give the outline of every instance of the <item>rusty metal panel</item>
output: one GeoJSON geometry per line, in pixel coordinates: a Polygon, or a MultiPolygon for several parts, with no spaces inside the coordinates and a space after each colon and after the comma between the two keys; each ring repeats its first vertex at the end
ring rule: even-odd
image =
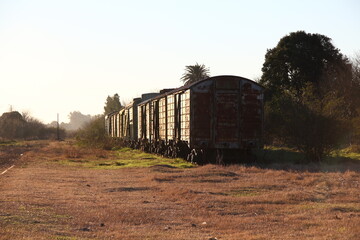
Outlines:
{"type": "Polygon", "coordinates": [[[145,104],[146,111],[145,109],[146,115],[146,120],[145,124],[146,130],[146,139],[150,140],[151,136],[151,123],[150,108],[150,104],[149,102],[145,104]]]}
{"type": "Polygon", "coordinates": [[[138,133],[137,137],[138,139],[142,139],[142,130],[143,132],[142,123],[142,119],[143,115],[142,110],[142,106],[138,105],[140,106],[137,106],[137,119],[138,129],[138,133]]]}
{"type": "Polygon", "coordinates": [[[222,78],[216,81],[216,89],[226,89],[230,90],[239,89],[240,85],[239,79],[235,78],[227,77],[229,78],[222,78]]]}
{"type": "Polygon", "coordinates": [[[131,107],[127,109],[129,117],[129,137],[130,139],[134,139],[134,136],[135,132],[134,134],[133,118],[133,108],[131,107]]]}
{"type": "Polygon", "coordinates": [[[147,130],[146,125],[146,104],[143,104],[138,106],[138,139],[146,139],[146,134],[147,130]]]}
{"type": "Polygon", "coordinates": [[[124,138],[128,138],[129,136],[129,120],[128,111],[124,109],[123,114],[123,136],[124,138]]]}
{"type": "Polygon", "coordinates": [[[119,137],[119,114],[118,112],[114,114],[115,118],[115,137],[119,137]]]}
{"type": "Polygon", "coordinates": [[[242,105],[242,124],[241,128],[242,140],[244,144],[254,142],[261,141],[262,130],[263,108],[262,104],[263,100],[263,96],[261,87],[249,81],[243,81],[242,88],[242,93],[241,97],[242,105]]]}
{"type": "Polygon", "coordinates": [[[175,137],[175,102],[174,95],[168,95],[167,98],[167,136],[168,140],[173,140],[175,137]]]}
{"type": "Polygon", "coordinates": [[[164,97],[159,100],[159,136],[160,140],[165,140],[167,139],[166,132],[167,123],[166,118],[167,113],[166,104],[166,97],[164,97]]]}
{"type": "Polygon", "coordinates": [[[229,143],[238,142],[239,138],[239,130],[238,132],[239,124],[239,91],[236,89],[225,91],[217,91],[215,95],[215,110],[216,108],[215,115],[216,122],[215,127],[215,143],[228,143],[223,146],[231,145],[229,143]]]}
{"type": "Polygon", "coordinates": [[[150,123],[150,139],[152,142],[155,138],[156,140],[156,133],[158,126],[156,126],[156,113],[155,115],[156,107],[156,101],[150,101],[149,104],[150,123]]]}
{"type": "Polygon", "coordinates": [[[180,132],[181,140],[184,141],[190,142],[190,90],[188,90],[181,94],[180,101],[181,101],[180,106],[180,120],[181,128],[180,132]]]}
{"type": "Polygon", "coordinates": [[[209,147],[212,142],[213,132],[213,122],[212,118],[213,114],[213,81],[209,80],[210,81],[205,81],[200,84],[194,86],[191,90],[191,130],[191,137],[190,142],[193,147],[209,147]]]}
{"type": "Polygon", "coordinates": [[[119,112],[120,126],[120,131],[119,135],[122,139],[123,137],[124,139],[125,133],[124,131],[125,127],[124,111],[125,111],[124,109],[119,112]]]}
{"type": "Polygon", "coordinates": [[[159,138],[159,126],[158,109],[158,102],[157,100],[153,100],[152,102],[151,100],[151,109],[152,129],[152,140],[158,140],[159,138]]]}
{"type": "Polygon", "coordinates": [[[114,137],[114,133],[113,135],[114,129],[113,130],[114,126],[114,120],[113,122],[114,118],[112,114],[110,117],[110,119],[111,125],[110,123],[111,127],[110,129],[111,135],[111,137],[114,137]]]}
{"type": "Polygon", "coordinates": [[[210,103],[212,102],[212,94],[210,93],[197,93],[193,95],[194,111],[197,114],[194,114],[194,132],[193,130],[194,137],[201,138],[205,138],[209,139],[211,136],[211,119],[212,107],[210,103]]]}

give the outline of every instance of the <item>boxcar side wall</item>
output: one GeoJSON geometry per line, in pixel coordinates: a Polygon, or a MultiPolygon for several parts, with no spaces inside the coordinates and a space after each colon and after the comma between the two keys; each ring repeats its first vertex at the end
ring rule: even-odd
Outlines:
{"type": "Polygon", "coordinates": [[[213,99],[214,96],[213,91],[213,80],[204,81],[190,88],[190,134],[190,148],[206,148],[213,147],[213,130],[213,99]]]}
{"type": "Polygon", "coordinates": [[[242,80],[241,89],[241,107],[242,105],[241,114],[241,125],[240,129],[242,138],[241,141],[242,146],[251,147],[262,147],[263,123],[264,119],[263,104],[263,91],[262,87],[248,80],[242,80]]]}

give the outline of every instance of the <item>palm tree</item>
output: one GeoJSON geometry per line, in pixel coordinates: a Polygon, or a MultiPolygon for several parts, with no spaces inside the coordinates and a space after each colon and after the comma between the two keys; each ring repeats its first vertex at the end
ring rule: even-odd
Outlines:
{"type": "Polygon", "coordinates": [[[207,67],[203,64],[199,65],[197,62],[195,65],[190,65],[185,67],[185,72],[181,78],[181,81],[183,81],[185,86],[190,84],[204,79],[210,77],[210,73],[209,68],[205,68],[207,67]]]}

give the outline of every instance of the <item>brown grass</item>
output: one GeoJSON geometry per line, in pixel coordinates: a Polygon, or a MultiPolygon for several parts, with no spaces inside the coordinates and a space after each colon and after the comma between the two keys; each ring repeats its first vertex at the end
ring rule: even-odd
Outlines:
{"type": "Polygon", "coordinates": [[[69,159],[77,161],[86,161],[93,159],[108,161],[117,157],[114,153],[102,150],[78,148],[70,142],[47,142],[37,146],[34,151],[28,149],[21,158],[12,161],[17,166],[0,177],[0,239],[209,239],[213,238],[224,239],[360,239],[360,173],[355,171],[337,172],[320,172],[274,170],[242,166],[220,166],[210,165],[188,169],[180,169],[167,166],[155,166],[147,168],[126,168],[111,170],[83,168],[59,164],[60,160],[69,159]]]}

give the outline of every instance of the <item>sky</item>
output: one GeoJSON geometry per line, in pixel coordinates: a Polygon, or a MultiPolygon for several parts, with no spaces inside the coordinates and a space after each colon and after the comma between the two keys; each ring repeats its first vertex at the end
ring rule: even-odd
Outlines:
{"type": "Polygon", "coordinates": [[[332,39],[332,43],[346,56],[351,57],[360,52],[360,0],[304,0],[300,1],[288,0],[245,0],[102,0],[0,0],[0,115],[10,110],[25,112],[45,123],[56,121],[58,112],[61,122],[68,122],[69,113],[75,111],[90,115],[102,114],[107,96],[118,93],[122,102],[129,102],[143,93],[159,91],[164,88],[173,88],[182,86],[180,80],[186,65],[203,64],[210,68],[210,76],[223,75],[236,75],[255,80],[261,77],[261,70],[267,49],[274,48],[282,37],[299,30],[326,35],[332,39]]]}

